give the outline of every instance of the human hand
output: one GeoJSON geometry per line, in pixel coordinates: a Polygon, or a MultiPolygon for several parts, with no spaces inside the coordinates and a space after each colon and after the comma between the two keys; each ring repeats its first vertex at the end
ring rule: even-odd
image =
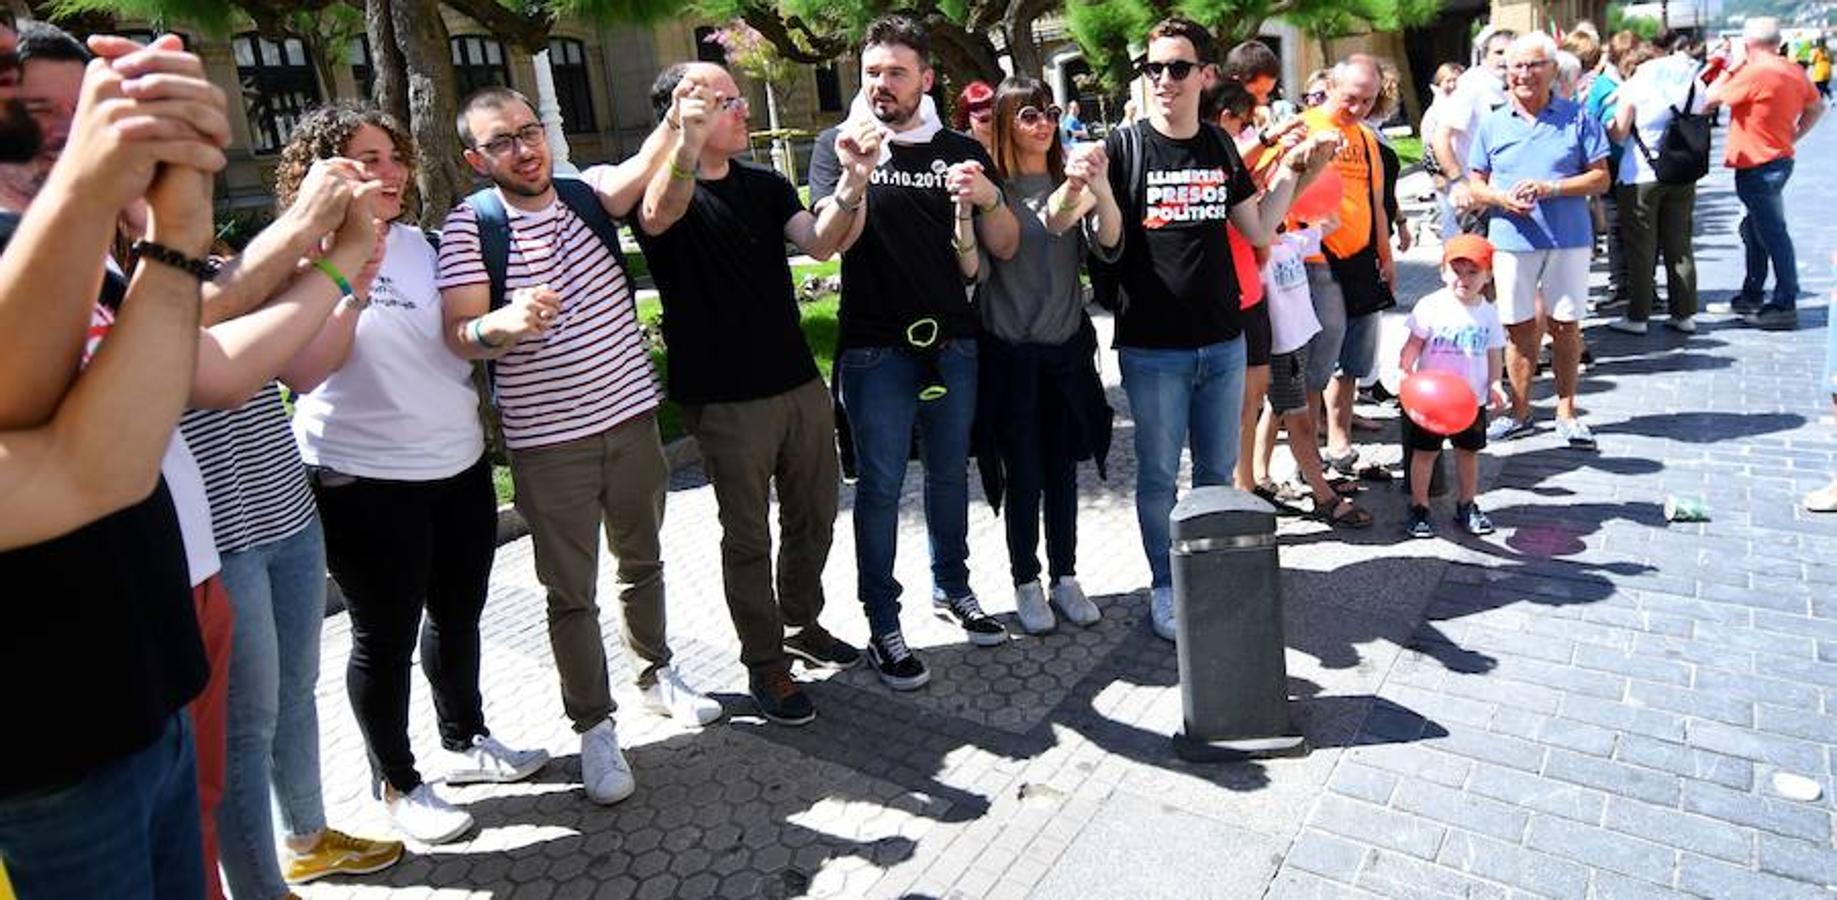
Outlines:
{"type": "Polygon", "coordinates": [[[839,131],[834,145],[843,176],[853,179],[857,183],[865,183],[879,163],[879,159],[885,133],[876,122],[864,118],[839,131]]]}
{"type": "Polygon", "coordinates": [[[352,182],[349,201],[331,239],[334,250],[364,248],[367,256],[369,249],[373,248],[379,234],[379,222],[374,213],[374,201],[384,187],[380,181],[352,182]]]}
{"type": "Polygon", "coordinates": [[[385,258],[388,233],[388,224],[378,220],[375,227],[375,236],[369,259],[350,281],[355,291],[360,297],[370,298],[375,279],[385,258]]]}
{"type": "Polygon", "coordinates": [[[1397,244],[1399,252],[1408,253],[1415,241],[1407,218],[1400,218],[1397,224],[1397,244]]]}
{"type": "MultiPolygon", "coordinates": [[[[111,214],[146,193],[161,164],[186,166],[207,174],[217,172],[226,162],[221,148],[227,143],[228,127],[223,92],[199,78],[184,73],[188,66],[202,72],[195,56],[163,50],[151,57],[138,53],[92,61],[87,69],[63,156],[51,175],[73,194],[108,206],[111,214]],[[118,70],[118,64],[143,75],[129,76],[118,70]]],[[[167,204],[161,228],[170,232],[183,214],[201,218],[208,228],[212,208],[208,199],[190,212],[167,204]]],[[[167,184],[162,194],[169,195],[176,185],[193,183],[188,178],[167,184]]],[[[97,41],[106,49],[123,49],[108,41],[97,41]]],[[[138,49],[132,41],[113,40],[138,49]]]]}
{"type": "Polygon", "coordinates": [[[494,318],[493,325],[511,338],[512,343],[527,336],[544,334],[559,316],[561,295],[544,284],[532,287],[519,288],[512,292],[505,306],[489,314],[494,318]]]}
{"type": "Polygon", "coordinates": [[[1496,382],[1491,385],[1489,392],[1489,410],[1499,410],[1508,408],[1510,400],[1500,384],[1496,382]]]}
{"type": "Polygon", "coordinates": [[[1069,196],[1075,197],[1088,187],[1099,197],[1110,196],[1111,190],[1108,175],[1108,158],[1102,144],[1079,144],[1069,153],[1065,165],[1065,172],[1069,196]]]}
{"type": "Polygon", "coordinates": [[[953,198],[959,205],[968,204],[979,209],[986,208],[998,203],[1000,199],[999,190],[985,174],[981,163],[972,160],[958,163],[949,167],[946,174],[946,185],[953,198]]]}
{"type": "Polygon", "coordinates": [[[684,77],[673,92],[673,114],[680,128],[680,139],[684,147],[691,152],[698,154],[712,132],[716,105],[721,98],[703,81],[694,77],[684,77]]]}
{"type": "Polygon", "coordinates": [[[1386,254],[1380,256],[1379,265],[1379,274],[1382,281],[1394,288],[1396,284],[1396,272],[1395,259],[1386,254]]]}
{"type": "MultiPolygon", "coordinates": [[[[1336,132],[1319,132],[1307,137],[1304,141],[1298,144],[1288,152],[1292,154],[1304,150],[1307,169],[1315,173],[1323,170],[1333,161],[1342,144],[1341,136],[1336,132]]],[[[1289,120],[1299,123],[1300,119],[1289,120]]]]}
{"type": "Polygon", "coordinates": [[[344,221],[356,188],[365,181],[358,163],[347,158],[336,157],[313,161],[295,193],[294,201],[284,214],[299,222],[302,229],[316,238],[331,232],[344,221]]]}

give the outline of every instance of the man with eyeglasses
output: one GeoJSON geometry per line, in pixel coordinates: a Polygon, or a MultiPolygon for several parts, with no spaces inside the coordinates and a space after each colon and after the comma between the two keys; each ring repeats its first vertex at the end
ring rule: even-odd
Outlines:
{"type": "Polygon", "coordinates": [[[1602,124],[1577,103],[1553,95],[1558,49],[1553,39],[1538,31],[1514,39],[1507,56],[1511,102],[1480,121],[1467,162],[1473,201],[1492,210],[1487,235],[1495,247],[1494,280],[1500,317],[1508,333],[1507,369],[1511,386],[1511,411],[1488,424],[1488,440],[1507,440],[1531,432],[1530,392],[1545,329],[1553,336],[1553,371],[1557,395],[1556,432],[1560,441],[1575,449],[1594,449],[1595,439],[1576,413],[1576,392],[1583,346],[1579,322],[1585,312],[1594,235],[1587,198],[1605,192],[1610,184],[1607,168],[1608,144],[1602,124]]]}
{"type": "Polygon", "coordinates": [[[1469,211],[1475,208],[1466,180],[1467,160],[1480,119],[1509,103],[1506,88],[1506,54],[1516,34],[1508,29],[1492,29],[1482,34],[1476,45],[1475,65],[1459,76],[1455,88],[1438,117],[1435,133],[1427,136],[1442,172],[1437,181],[1440,202],[1446,204],[1442,211],[1442,235],[1444,239],[1465,230],[1474,230],[1483,223],[1469,211]]]}
{"type": "Polygon", "coordinates": [[[1169,555],[1169,516],[1175,504],[1180,456],[1191,438],[1194,485],[1230,485],[1237,458],[1247,356],[1237,280],[1226,224],[1234,225],[1253,245],[1267,246],[1290,203],[1298,174],[1283,166],[1261,198],[1230,137],[1200,119],[1201,96],[1222,77],[1213,64],[1215,44],[1208,29],[1178,16],[1161,22],[1150,31],[1146,58],[1138,67],[1150,87],[1149,117],[1106,138],[1110,182],[1125,219],[1122,257],[1114,269],[1126,300],[1117,316],[1115,343],[1135,425],[1134,448],[1138,463],[1135,502],[1143,546],[1151,572],[1151,607],[1154,632],[1171,642],[1176,632],[1169,555]]]}
{"type": "Polygon", "coordinates": [[[671,136],[680,129],[687,84],[637,155],[619,166],[587,171],[587,185],[556,180],[543,126],[527,98],[501,86],[480,90],[461,106],[457,124],[468,164],[495,184],[454,209],[443,228],[437,283],[443,294],[446,341],[462,357],[492,360],[493,388],[515,487],[516,505],[531,529],[537,575],[547,590],[548,628],[566,714],[581,737],[582,778],[591,801],[616,804],[636,788],[631,772],[618,746],[596,592],[601,527],[617,560],[624,634],[646,707],[695,728],[719,718],[720,704],[691,690],[670,667],[660,535],[669,475],[655,415],[660,399],[639,324],[614,221],[631,213],[650,178],[665,163],[671,136]]]}
{"type": "Polygon", "coordinates": [[[816,216],[804,208],[793,185],[772,169],[735,158],[749,149],[748,103],[730,73],[717,63],[673,64],[658,77],[650,95],[660,114],[668,115],[679,86],[693,84],[671,147],[671,161],[650,178],[634,229],[661,294],[670,397],[681,405],[687,430],[697,438],[719,509],[723,582],[752,696],[767,720],[799,726],[815,719],[815,706],[790,674],[793,658],[813,667],[844,669],[859,663],[860,652],[834,637],[817,621],[825,603],[821,578],[830,549],[838,503],[839,472],[831,397],[804,338],[785,242],[820,260],[829,258],[861,212],[869,175],[877,162],[880,134],[869,128],[836,149],[842,169],[835,196],[816,216]],[[775,489],[779,504],[780,540],[777,565],[773,565],[769,507],[775,489]]]}

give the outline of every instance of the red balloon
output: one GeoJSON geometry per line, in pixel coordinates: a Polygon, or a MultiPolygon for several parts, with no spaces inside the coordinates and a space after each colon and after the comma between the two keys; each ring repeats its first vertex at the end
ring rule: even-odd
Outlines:
{"type": "Polygon", "coordinates": [[[1421,370],[1411,374],[1401,383],[1400,398],[1402,406],[1413,423],[1427,431],[1444,436],[1458,434],[1472,425],[1479,413],[1478,400],[1465,379],[1456,373],[1443,370],[1421,370]]]}
{"type": "Polygon", "coordinates": [[[1342,180],[1336,168],[1330,164],[1302,193],[1294,198],[1290,208],[1291,214],[1295,219],[1313,224],[1337,213],[1340,208],[1344,187],[1342,180]]]}

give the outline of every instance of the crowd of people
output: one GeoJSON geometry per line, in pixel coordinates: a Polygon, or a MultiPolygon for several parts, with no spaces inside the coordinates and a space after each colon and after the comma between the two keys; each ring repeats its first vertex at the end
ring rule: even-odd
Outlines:
{"type": "MultiPolygon", "coordinates": [[[[0,857],[21,897],[288,897],[290,884],[390,867],[404,844],[342,833],[325,821],[315,690],[328,568],[350,611],[352,645],[345,680],[378,797],[400,837],[437,845],[470,832],[473,818],[430,785],[521,781],[549,762],[492,734],[482,709],[480,628],[495,548],[495,500],[472,363],[482,360],[541,584],[562,709],[579,737],[583,794],[612,805],[638,788],[622,752],[596,589],[601,534],[616,558],[623,639],[644,707],[693,729],[723,714],[673,669],[660,536],[669,476],[656,413],[667,391],[700,446],[719,509],[723,585],[752,699],[767,720],[798,726],[817,714],[791,667],[870,667],[894,691],[923,688],[931,672],[905,640],[896,564],[900,497],[912,453],[921,461],[933,609],[979,647],[1011,639],[969,587],[969,456],[1003,515],[1018,625],[1030,635],[1103,617],[1078,582],[1078,465],[1104,466],[1113,432],[1082,275],[1115,322],[1115,346],[1133,421],[1134,495],[1155,634],[1176,640],[1169,525],[1184,450],[1196,485],[1233,485],[1339,528],[1372,526],[1355,485],[1387,474],[1356,452],[1354,397],[1378,367],[1380,313],[1396,305],[1396,257],[1415,240],[1395,198],[1401,164],[1380,127],[1401,99],[1395,66],[1358,54],[1309,79],[1301,108],[1278,99],[1279,61],[1255,41],[1221,52],[1206,27],[1175,17],[1153,26],[1137,69],[1153,96],[1141,119],[1093,141],[1075,106],[1025,76],[963,89],[954,131],[939,117],[927,34],[911,19],[889,15],[864,31],[860,90],[845,120],[816,139],[808,207],[782,175],[749,162],[746,96],[718,63],[672,64],[652,87],[657,124],[633,158],[558,180],[538,112],[520,93],[491,87],[465,98],[456,123],[467,165],[489,185],[458,204],[436,236],[414,226],[416,145],[401,122],[365,103],[331,102],[301,120],[280,157],[276,220],[233,258],[212,256],[211,185],[229,136],[224,96],[176,41],[77,40],[46,24],[0,29],[1,326],[43,336],[0,358],[0,579],[58,588],[55,602],[16,605],[0,653],[14,719],[43,726],[9,752],[0,787],[0,857]],[[839,506],[838,412],[859,474],[853,505],[856,587],[869,627],[861,650],[825,629],[823,580],[839,506]],[[819,260],[841,255],[840,334],[833,387],[824,384],[800,326],[786,243],[819,260]],[[652,371],[617,230],[633,230],[664,303],[665,389],[652,371]],[[408,735],[416,650],[433,695],[441,747],[418,760],[408,735]],[[1283,431],[1298,469],[1294,484],[1274,483],[1270,459],[1283,431]],[[1338,195],[1306,210],[1296,199],[1331,171],[1338,195]]],[[[1552,338],[1559,440],[1593,446],[1575,405],[1588,268],[1601,232],[1590,198],[1613,196],[1631,332],[1655,311],[1654,267],[1665,255],[1669,323],[1688,332],[1697,304],[1686,222],[1695,188],[1666,177],[1675,119],[1725,105],[1751,269],[1739,302],[1763,328],[1793,319],[1796,271],[1780,205],[1793,147],[1822,111],[1810,78],[1777,54],[1778,28],[1750,21],[1744,55],[1703,67],[1683,45],[1613,39],[1564,51],[1543,34],[1483,36],[1472,68],[1443,67],[1426,129],[1441,191],[1442,289],[1414,301],[1401,368],[1453,373],[1474,395],[1475,418],[1451,435],[1407,426],[1408,535],[1432,538],[1429,474],[1447,442],[1457,449],[1456,526],[1478,535],[1493,530],[1477,499],[1477,452],[1532,430],[1531,385],[1544,336],[1552,338]]]]}

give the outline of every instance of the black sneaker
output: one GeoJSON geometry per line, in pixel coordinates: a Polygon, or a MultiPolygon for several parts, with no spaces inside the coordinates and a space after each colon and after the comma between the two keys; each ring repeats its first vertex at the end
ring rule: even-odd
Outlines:
{"type": "Polygon", "coordinates": [[[1406,533],[1413,538],[1424,539],[1436,537],[1436,532],[1430,521],[1430,513],[1428,507],[1411,505],[1406,526],[1406,533]]]}
{"type": "Polygon", "coordinates": [[[1743,317],[1744,322],[1750,326],[1765,330],[1781,331],[1794,330],[1798,327],[1798,318],[1796,310],[1767,306],[1743,317]]]}
{"type": "Polygon", "coordinates": [[[937,615],[962,627],[970,644],[983,647],[1000,646],[1008,641],[1008,634],[1005,626],[982,611],[975,596],[971,594],[956,598],[948,598],[934,594],[933,605],[937,615]]]}
{"type": "Polygon", "coordinates": [[[1495,529],[1493,524],[1484,512],[1480,510],[1476,503],[1457,503],[1455,509],[1455,520],[1461,524],[1469,534],[1477,536],[1491,534],[1495,529]]]}
{"type": "Polygon", "coordinates": [[[796,681],[792,678],[787,670],[780,669],[761,674],[755,674],[749,678],[749,692],[765,718],[773,722],[785,725],[800,726],[815,720],[816,712],[812,703],[796,681]]]}
{"type": "Polygon", "coordinates": [[[862,656],[859,650],[835,637],[819,626],[813,625],[785,638],[783,645],[784,651],[787,655],[803,662],[807,668],[817,668],[843,670],[854,668],[861,660],[862,656]]]}
{"type": "Polygon", "coordinates": [[[929,671],[921,661],[907,648],[901,632],[895,631],[884,635],[871,638],[867,648],[867,656],[883,682],[895,690],[908,691],[924,686],[929,680],[929,671]]]}

